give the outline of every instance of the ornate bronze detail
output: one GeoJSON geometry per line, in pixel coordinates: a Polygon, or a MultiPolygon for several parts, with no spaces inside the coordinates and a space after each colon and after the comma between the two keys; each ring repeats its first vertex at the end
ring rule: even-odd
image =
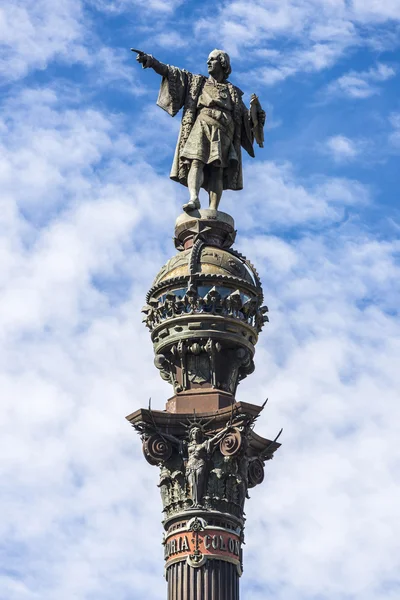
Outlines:
{"type": "Polygon", "coordinates": [[[262,483],[264,479],[264,464],[260,458],[255,458],[249,463],[248,468],[248,487],[251,488],[262,483]]]}
{"type": "Polygon", "coordinates": [[[272,447],[268,446],[255,455],[249,442],[253,417],[243,415],[235,417],[233,413],[225,426],[216,430],[212,426],[213,418],[207,422],[196,417],[187,423],[179,436],[159,430],[152,416],[150,423],[142,423],[134,425],[143,437],[143,450],[146,460],[152,465],[160,467],[160,480],[159,484],[165,515],[170,517],[186,509],[201,508],[227,512],[239,518],[243,518],[243,508],[248,489],[262,482],[264,477],[264,461],[271,457],[272,447]]]}
{"type": "Polygon", "coordinates": [[[192,541],[194,545],[194,549],[193,553],[188,556],[187,560],[189,565],[196,568],[200,567],[204,562],[205,559],[203,555],[200,550],[200,546],[199,533],[205,529],[206,525],[204,520],[196,516],[196,517],[190,520],[187,526],[188,530],[192,532],[193,536],[192,541]]]}
{"type": "Polygon", "coordinates": [[[158,434],[153,434],[143,441],[143,452],[146,459],[151,465],[158,465],[161,463],[168,461],[172,454],[172,446],[165,438],[158,434]]]}
{"type": "MultiPolygon", "coordinates": [[[[169,260],[157,276],[147,296],[143,312],[145,324],[150,331],[155,353],[155,364],[162,378],[173,385],[175,395],[167,401],[167,411],[137,411],[128,418],[142,436],[144,454],[147,461],[160,469],[159,487],[163,506],[165,534],[164,547],[170,598],[184,599],[183,585],[191,585],[198,592],[201,579],[224,560],[222,571],[229,574],[229,581],[237,581],[242,571],[242,548],[245,517],[244,509],[249,490],[264,480],[264,465],[280,445],[254,434],[254,422],[264,407],[235,402],[237,384],[254,370],[254,354],[258,336],[268,318],[259,276],[251,262],[230,247],[236,234],[232,217],[215,211],[200,211],[198,215],[180,215],[175,230],[175,243],[180,252],[169,260]]],[[[228,592],[224,600],[239,600],[228,592]]]]}
{"type": "Polygon", "coordinates": [[[191,275],[195,274],[198,270],[197,268],[199,264],[201,252],[204,245],[204,243],[201,239],[197,239],[194,244],[191,251],[189,265],[189,271],[191,275]]]}
{"type": "Polygon", "coordinates": [[[233,428],[230,432],[226,434],[220,443],[220,450],[222,455],[226,457],[231,457],[236,455],[239,451],[241,447],[242,441],[242,434],[238,428],[233,428]]]}
{"type": "Polygon", "coordinates": [[[203,298],[194,287],[188,288],[182,296],[169,292],[157,300],[150,300],[148,304],[143,307],[142,311],[145,315],[143,320],[150,331],[164,321],[174,319],[179,316],[196,313],[207,315],[218,315],[235,318],[252,326],[258,334],[269,319],[265,314],[269,311],[267,306],[260,306],[256,297],[249,298],[238,289],[232,291],[229,295],[221,296],[217,286],[213,286],[203,298]]]}

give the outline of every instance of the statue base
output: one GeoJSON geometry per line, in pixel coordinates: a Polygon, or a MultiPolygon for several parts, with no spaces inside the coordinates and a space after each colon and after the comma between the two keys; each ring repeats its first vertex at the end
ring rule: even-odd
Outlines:
{"type": "Polygon", "coordinates": [[[183,213],[177,218],[175,226],[175,247],[179,250],[187,250],[191,248],[197,239],[201,239],[205,244],[225,249],[230,248],[235,241],[236,233],[234,226],[234,219],[228,214],[223,212],[210,209],[200,209],[189,212],[189,214],[183,213]]]}

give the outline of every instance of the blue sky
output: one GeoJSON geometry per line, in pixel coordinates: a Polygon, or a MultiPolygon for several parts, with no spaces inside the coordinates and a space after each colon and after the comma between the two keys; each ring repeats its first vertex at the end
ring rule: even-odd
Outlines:
{"type": "Polygon", "coordinates": [[[267,112],[266,146],[244,161],[245,190],[224,194],[221,208],[234,216],[239,232],[236,247],[253,260],[262,278],[271,320],[257,345],[255,373],[241,384],[237,399],[261,404],[269,396],[268,409],[258,424],[259,433],[271,438],[283,426],[282,449],[269,466],[264,486],[253,490],[249,501],[242,596],[257,600],[397,600],[400,595],[399,388],[399,159],[400,155],[399,0],[273,0],[212,2],[148,0],[17,0],[0,8],[0,81],[1,285],[0,310],[2,410],[0,414],[0,600],[160,600],[165,597],[157,473],[143,461],[139,440],[123,417],[153,399],[153,406],[161,409],[172,392],[153,366],[152,347],[140,313],[145,294],[159,268],[173,253],[173,225],[188,191],[168,179],[180,118],[172,119],[155,105],[160,78],[138,66],[128,48],[139,47],[165,62],[204,73],[207,54],[216,47],[229,51],[234,69],[230,80],[244,90],[246,103],[255,91],[267,112]]]}

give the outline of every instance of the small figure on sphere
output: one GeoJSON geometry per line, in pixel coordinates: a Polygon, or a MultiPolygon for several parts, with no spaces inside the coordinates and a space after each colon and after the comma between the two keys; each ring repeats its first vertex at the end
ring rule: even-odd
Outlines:
{"type": "Polygon", "coordinates": [[[256,96],[252,94],[250,112],[242,100],[243,92],[228,81],[231,70],[229,54],[221,50],[213,50],[208,57],[207,64],[209,76],[195,75],[185,70],[159,62],[151,55],[132,49],[137,55],[137,61],[145,68],[150,68],[163,77],[157,103],[160,107],[174,117],[183,106],[182,123],[170,176],[174,180],[188,187],[190,199],[182,208],[187,212],[200,208],[199,193],[202,186],[209,194],[209,205],[211,209],[217,210],[224,189],[239,190],[243,188],[241,146],[254,158],[253,138],[262,146],[265,113],[262,109],[256,96]]]}

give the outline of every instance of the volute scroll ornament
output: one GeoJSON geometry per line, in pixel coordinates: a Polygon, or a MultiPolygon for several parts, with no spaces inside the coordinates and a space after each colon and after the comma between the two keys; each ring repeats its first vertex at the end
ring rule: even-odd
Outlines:
{"type": "Polygon", "coordinates": [[[153,466],[155,466],[167,461],[171,458],[173,450],[170,442],[164,438],[159,434],[155,433],[146,438],[143,443],[143,452],[147,462],[153,466]]]}
{"type": "Polygon", "coordinates": [[[255,458],[251,460],[248,466],[248,488],[252,488],[262,483],[264,479],[264,466],[263,461],[259,458],[255,458]]]}
{"type": "Polygon", "coordinates": [[[238,428],[232,428],[232,431],[226,434],[223,439],[220,443],[220,450],[222,455],[226,457],[232,457],[238,454],[240,450],[242,443],[242,434],[238,428]]]}

